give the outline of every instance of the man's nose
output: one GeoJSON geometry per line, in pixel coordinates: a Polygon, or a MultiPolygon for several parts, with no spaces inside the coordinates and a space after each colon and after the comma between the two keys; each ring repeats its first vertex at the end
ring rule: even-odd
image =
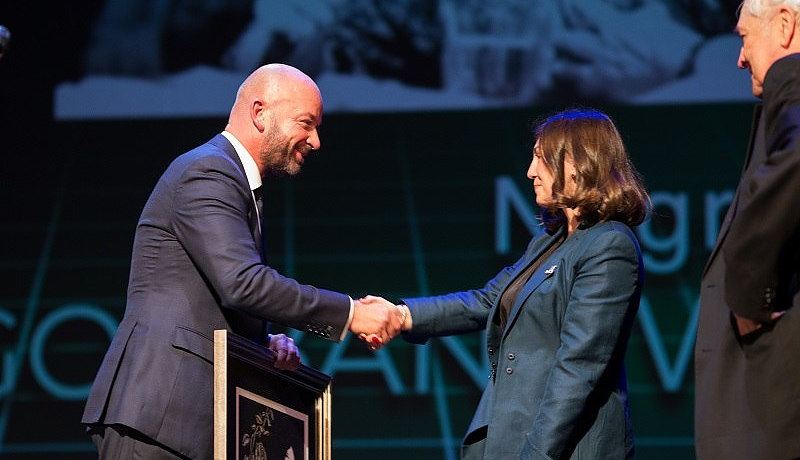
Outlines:
{"type": "Polygon", "coordinates": [[[745,69],[749,67],[749,66],[746,59],[744,55],[744,48],[742,47],[739,54],[737,64],[738,68],[743,69],[745,69]]]}
{"type": "Polygon", "coordinates": [[[319,150],[321,146],[321,143],[319,135],[317,130],[315,128],[310,134],[308,140],[307,138],[307,143],[311,146],[313,150],[319,150]]]}

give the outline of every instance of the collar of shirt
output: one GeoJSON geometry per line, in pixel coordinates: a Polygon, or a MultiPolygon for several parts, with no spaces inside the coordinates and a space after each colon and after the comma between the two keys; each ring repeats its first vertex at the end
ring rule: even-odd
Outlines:
{"type": "Polygon", "coordinates": [[[248,151],[234,135],[224,130],[221,134],[229,140],[233,146],[243,165],[246,177],[251,190],[255,190],[262,185],[262,179],[257,166],[254,160],[248,151]]]}

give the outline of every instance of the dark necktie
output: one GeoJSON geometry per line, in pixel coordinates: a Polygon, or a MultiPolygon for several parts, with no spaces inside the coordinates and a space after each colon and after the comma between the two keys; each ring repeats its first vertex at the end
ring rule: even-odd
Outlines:
{"type": "Polygon", "coordinates": [[[258,213],[257,217],[256,236],[257,247],[258,247],[260,251],[263,246],[263,234],[262,230],[263,212],[263,185],[253,190],[253,193],[258,213]]]}
{"type": "Polygon", "coordinates": [[[258,211],[259,219],[260,221],[263,217],[263,185],[253,190],[253,193],[255,198],[258,211]]]}

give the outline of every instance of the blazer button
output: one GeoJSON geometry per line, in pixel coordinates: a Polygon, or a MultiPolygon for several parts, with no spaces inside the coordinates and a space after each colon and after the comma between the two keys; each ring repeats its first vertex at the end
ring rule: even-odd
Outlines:
{"type": "Polygon", "coordinates": [[[493,347],[489,346],[487,349],[489,354],[492,355],[494,351],[493,347]]]}
{"type": "Polygon", "coordinates": [[[507,355],[508,359],[513,361],[515,359],[515,355],[514,353],[510,353],[507,355]]]}
{"type": "Polygon", "coordinates": [[[513,373],[513,369],[510,367],[509,367],[505,370],[508,375],[514,374],[513,373]]]}

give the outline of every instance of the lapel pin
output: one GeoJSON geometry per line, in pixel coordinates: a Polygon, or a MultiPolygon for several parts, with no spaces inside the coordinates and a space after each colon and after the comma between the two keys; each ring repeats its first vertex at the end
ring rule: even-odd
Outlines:
{"type": "Polygon", "coordinates": [[[553,265],[548,269],[543,272],[547,275],[552,275],[555,271],[557,269],[557,265],[553,265]]]}

